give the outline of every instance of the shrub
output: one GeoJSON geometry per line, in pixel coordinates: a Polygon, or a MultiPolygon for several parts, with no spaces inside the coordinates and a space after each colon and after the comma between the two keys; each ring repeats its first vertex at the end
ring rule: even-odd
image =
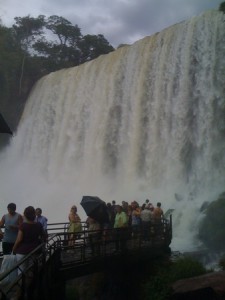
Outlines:
{"type": "Polygon", "coordinates": [[[220,259],[219,264],[219,265],[222,269],[223,270],[225,271],[225,255],[220,259]]]}
{"type": "Polygon", "coordinates": [[[199,238],[209,249],[216,250],[225,250],[225,246],[224,242],[225,238],[225,192],[221,194],[217,200],[212,202],[207,208],[205,214],[205,216],[201,223],[199,227],[199,235],[198,233],[199,238]]]}
{"type": "Polygon", "coordinates": [[[223,11],[221,12],[225,13],[225,2],[222,2],[219,7],[219,11],[223,11]]]}
{"type": "Polygon", "coordinates": [[[191,258],[181,258],[176,261],[166,266],[160,266],[157,271],[155,275],[150,277],[143,285],[143,300],[164,300],[169,298],[172,292],[171,284],[179,279],[183,279],[192,277],[204,274],[207,272],[203,265],[197,261],[191,258]]]}

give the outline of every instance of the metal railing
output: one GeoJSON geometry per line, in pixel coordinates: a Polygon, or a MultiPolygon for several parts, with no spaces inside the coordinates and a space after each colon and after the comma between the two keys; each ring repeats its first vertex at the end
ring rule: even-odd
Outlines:
{"type": "Polygon", "coordinates": [[[69,271],[85,265],[90,264],[96,260],[109,258],[122,254],[126,251],[126,253],[139,252],[143,250],[156,249],[169,247],[172,237],[172,219],[170,216],[170,220],[163,220],[158,224],[153,224],[149,227],[147,240],[142,227],[138,232],[133,232],[131,226],[123,230],[113,229],[104,229],[96,231],[89,231],[85,222],[82,223],[82,231],[75,234],[68,233],[68,227],[69,223],[56,223],[48,224],[48,238],[46,243],[43,243],[17,263],[14,267],[0,275],[0,299],[11,299],[13,294],[15,299],[38,299],[37,295],[41,289],[42,299],[49,299],[54,298],[55,292],[53,288],[60,272],[63,274],[64,281],[69,271]],[[9,274],[17,269],[18,273],[17,278],[8,284],[3,284],[4,280],[9,274]]]}
{"type": "Polygon", "coordinates": [[[47,243],[43,243],[41,244],[17,263],[10,269],[1,274],[0,275],[0,299],[33,299],[31,296],[39,285],[42,280],[41,272],[47,264],[51,266],[52,270],[50,272],[54,278],[55,269],[59,260],[59,258],[56,259],[57,248],[56,247],[57,243],[60,238],[57,234],[53,234],[48,240],[47,243]],[[16,270],[18,275],[13,281],[8,282],[7,278],[10,274],[16,270]],[[51,261],[51,264],[48,262],[51,261]]]}

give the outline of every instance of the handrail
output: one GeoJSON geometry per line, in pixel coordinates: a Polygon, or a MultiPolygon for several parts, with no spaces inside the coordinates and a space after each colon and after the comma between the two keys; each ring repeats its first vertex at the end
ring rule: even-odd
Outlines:
{"type": "Polygon", "coordinates": [[[58,235],[56,234],[52,236],[51,236],[49,240],[46,241],[48,242],[44,242],[39,245],[32,251],[23,258],[9,270],[4,272],[5,273],[0,274],[0,281],[4,278],[10,273],[14,270],[19,268],[24,262],[30,259],[33,259],[33,256],[40,253],[39,252],[39,251],[43,253],[43,250],[47,244],[49,248],[50,246],[51,248],[51,242],[55,243],[54,238],[57,237],[58,239],[58,235]]]}
{"type": "MultiPolygon", "coordinates": [[[[72,238],[73,245],[67,244],[72,235],[67,231],[68,223],[54,223],[48,224],[48,230],[53,231],[48,234],[48,240],[40,245],[22,259],[9,270],[1,274],[0,275],[0,300],[2,294],[4,299],[8,299],[7,294],[11,288],[17,286],[24,292],[25,286],[26,274],[27,270],[23,270],[22,265],[28,260],[31,262],[28,270],[34,270],[31,272],[40,272],[42,268],[44,268],[46,264],[53,266],[52,281],[60,265],[63,269],[68,268],[73,268],[77,265],[85,264],[95,259],[88,251],[90,248],[90,242],[89,238],[91,234],[100,234],[101,238],[97,242],[97,246],[100,250],[99,254],[102,258],[114,255],[115,246],[118,241],[117,229],[112,228],[97,230],[88,230],[85,222],[82,223],[83,227],[83,230],[75,234],[73,240],[72,238]],[[17,268],[20,272],[18,278],[6,287],[1,287],[1,281],[17,268]],[[68,254],[70,256],[70,260],[63,262],[60,253],[63,251],[65,258],[69,249],[72,249],[76,255],[68,254]],[[57,228],[58,232],[53,232],[57,228]]],[[[128,226],[127,231],[128,235],[121,238],[120,235],[120,241],[124,239],[128,242],[130,248],[129,251],[139,251],[143,246],[143,232],[140,230],[138,237],[132,236],[132,228],[128,226]]],[[[172,236],[172,218],[169,220],[163,220],[161,224],[161,233],[163,237],[160,241],[161,245],[169,246],[172,236]]],[[[157,242],[157,237],[156,233],[158,224],[152,225],[151,238],[150,246],[146,245],[143,247],[154,247],[157,242]]],[[[34,276],[38,277],[38,273],[34,276]]]]}
{"type": "Polygon", "coordinates": [[[18,269],[21,265],[35,254],[44,247],[45,243],[43,243],[41,244],[31,252],[28,254],[12,267],[11,269],[4,272],[0,274],[0,281],[4,278],[10,273],[16,269],[18,269]]]}
{"type": "MultiPolygon", "coordinates": [[[[55,233],[58,233],[61,229],[62,231],[63,232],[67,232],[69,224],[71,223],[67,222],[57,222],[55,223],[48,223],[47,232],[48,230],[48,236],[50,236],[55,233]]],[[[162,219],[162,222],[168,224],[169,228],[168,231],[169,231],[171,235],[171,240],[172,238],[172,216],[171,214],[169,220],[167,219],[162,219]]],[[[81,222],[82,226],[82,233],[83,233],[88,230],[86,222],[81,222]]],[[[1,250],[0,251],[0,258],[4,257],[3,256],[3,254],[1,250]]],[[[4,229],[4,225],[2,228],[4,229]]],[[[1,244],[1,239],[0,242],[1,244]]],[[[4,230],[3,231],[4,233],[4,230]]]]}
{"type": "Polygon", "coordinates": [[[0,299],[2,299],[1,296],[5,299],[8,299],[7,296],[13,288],[18,287],[21,291],[22,294],[25,293],[26,273],[33,269],[34,272],[38,272],[38,265],[40,261],[43,266],[53,256],[56,250],[56,246],[61,237],[57,234],[52,234],[47,241],[42,243],[33,250],[33,251],[28,254],[11,268],[0,275],[0,299]],[[2,280],[6,278],[11,273],[16,270],[18,270],[18,277],[9,284],[7,285],[1,284],[2,280]],[[27,262],[29,262],[27,269],[23,270],[22,265],[27,262]]]}

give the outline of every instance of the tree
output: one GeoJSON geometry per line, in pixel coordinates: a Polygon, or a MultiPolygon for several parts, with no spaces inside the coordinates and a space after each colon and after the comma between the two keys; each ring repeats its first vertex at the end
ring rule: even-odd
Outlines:
{"type": "Polygon", "coordinates": [[[13,130],[17,125],[27,97],[34,83],[41,77],[51,72],[64,68],[76,66],[87,61],[114,50],[103,35],[92,36],[88,35],[83,37],[80,28],[76,25],[72,25],[67,19],[55,15],[48,18],[42,15],[35,18],[28,16],[15,18],[15,24],[10,28],[5,27],[0,23],[0,81],[1,87],[0,91],[1,105],[2,112],[6,111],[5,107],[11,107],[8,110],[12,116],[7,116],[12,120],[13,130]]]}
{"type": "Polygon", "coordinates": [[[73,43],[81,38],[81,33],[80,28],[76,25],[74,26],[67,20],[65,18],[54,15],[49,17],[46,24],[46,28],[50,30],[55,34],[56,34],[59,39],[60,43],[60,45],[67,45],[68,42],[73,41],[73,43]]]}
{"type": "Polygon", "coordinates": [[[23,18],[19,17],[14,18],[16,22],[13,26],[15,36],[18,42],[20,42],[21,47],[24,52],[21,68],[21,73],[19,87],[19,94],[21,94],[22,85],[22,81],[24,73],[25,59],[29,52],[29,50],[32,52],[31,46],[34,41],[36,36],[39,36],[42,32],[43,27],[45,24],[45,17],[41,15],[37,18],[31,18],[29,15],[23,18]]]}
{"type": "Polygon", "coordinates": [[[46,22],[46,28],[51,31],[51,33],[57,36],[58,41],[48,41],[43,37],[36,42],[33,46],[35,50],[43,55],[49,59],[52,63],[52,65],[55,64],[55,70],[62,68],[69,67],[80,64],[80,50],[78,44],[82,37],[80,27],[79,29],[78,25],[73,26],[69,21],[64,18],[53,15],[48,18],[46,22]]]}
{"type": "Polygon", "coordinates": [[[14,36],[12,31],[13,30],[0,25],[0,67],[0,80],[1,84],[0,95],[5,96],[7,101],[7,98],[8,100],[11,94],[12,96],[13,91],[17,91],[18,89],[14,87],[12,90],[11,84],[14,83],[17,77],[17,71],[20,64],[23,53],[20,47],[20,46],[14,38],[14,36]]]}
{"type": "Polygon", "coordinates": [[[219,11],[223,11],[221,12],[225,13],[225,2],[222,2],[219,7],[219,11]]]}
{"type": "Polygon", "coordinates": [[[110,52],[114,51],[114,49],[105,38],[102,34],[98,34],[100,35],[87,35],[83,37],[79,44],[81,51],[81,63],[97,58],[99,55],[106,54],[110,52]]]}
{"type": "Polygon", "coordinates": [[[90,60],[97,58],[99,55],[106,54],[114,50],[114,49],[104,37],[103,35],[90,35],[82,36],[81,31],[78,25],[73,26],[69,21],[62,17],[54,15],[48,18],[46,22],[46,28],[51,31],[51,33],[57,36],[58,41],[48,41],[43,37],[34,43],[33,47],[38,53],[43,55],[48,61],[53,68],[52,72],[58,69],[71,67],[76,66],[90,60]]]}
{"type": "Polygon", "coordinates": [[[0,90],[1,108],[1,112],[7,115],[7,119],[11,119],[10,125],[14,128],[18,120],[18,116],[13,114],[13,109],[8,110],[7,107],[15,108],[17,115],[21,108],[20,97],[18,97],[19,92],[19,88],[18,84],[20,76],[21,65],[21,61],[23,56],[23,52],[18,42],[15,38],[12,28],[7,28],[0,25],[0,84],[1,88],[0,90]]]}
{"type": "Polygon", "coordinates": [[[16,17],[14,18],[16,22],[13,26],[14,33],[16,38],[21,45],[21,47],[24,51],[28,52],[29,50],[32,54],[32,45],[34,42],[36,37],[38,36],[39,37],[42,33],[43,35],[43,29],[45,25],[45,16],[41,15],[40,15],[36,18],[30,17],[29,15],[25,17],[16,17]]]}

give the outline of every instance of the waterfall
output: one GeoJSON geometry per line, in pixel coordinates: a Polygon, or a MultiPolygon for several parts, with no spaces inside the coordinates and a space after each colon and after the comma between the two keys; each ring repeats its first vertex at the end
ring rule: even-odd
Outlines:
{"type": "Polygon", "coordinates": [[[206,201],[213,201],[225,188],[225,92],[224,88],[225,60],[225,29],[224,14],[217,11],[208,11],[189,20],[179,23],[151,36],[138,41],[132,45],[122,47],[113,52],[79,66],[54,72],[40,79],[36,84],[30,94],[18,129],[9,146],[0,156],[0,182],[2,202],[5,210],[7,203],[15,201],[21,213],[26,205],[40,207],[51,222],[66,222],[70,206],[74,203],[78,205],[78,212],[84,221],[86,216],[79,204],[83,195],[97,195],[108,203],[115,199],[117,203],[136,200],[142,205],[147,198],[155,205],[160,200],[164,211],[170,208],[175,209],[173,217],[174,239],[175,248],[195,246],[199,243],[195,239],[196,229],[201,218],[200,207],[206,201]]]}

